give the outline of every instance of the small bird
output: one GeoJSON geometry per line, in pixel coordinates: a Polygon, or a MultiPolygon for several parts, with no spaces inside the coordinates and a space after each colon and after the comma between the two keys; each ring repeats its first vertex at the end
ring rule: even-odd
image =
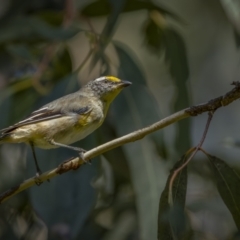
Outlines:
{"type": "Polygon", "coordinates": [[[47,149],[62,147],[74,150],[78,152],[80,156],[84,161],[83,154],[86,150],[68,145],[80,140],[84,138],[98,128],[103,122],[106,116],[108,110],[111,103],[124,87],[131,85],[131,82],[122,80],[112,76],[104,76],[89,82],[78,91],[60,98],[47,104],[35,111],[27,118],[7,128],[0,130],[0,144],[7,143],[28,143],[31,147],[37,172],[35,176],[39,177],[41,173],[37,160],[35,152],[35,146],[40,148],[47,149]]]}

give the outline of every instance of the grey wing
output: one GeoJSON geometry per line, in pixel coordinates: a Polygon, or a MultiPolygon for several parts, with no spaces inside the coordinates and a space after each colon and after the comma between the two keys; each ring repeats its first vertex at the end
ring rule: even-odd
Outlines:
{"type": "Polygon", "coordinates": [[[66,102],[69,103],[68,104],[66,109],[66,103],[65,98],[60,98],[62,99],[58,99],[58,104],[56,104],[56,101],[54,101],[33,112],[32,113],[29,117],[7,128],[3,129],[0,131],[2,135],[6,134],[21,126],[27,125],[35,123],[49,120],[58,118],[62,116],[65,116],[69,114],[76,114],[80,115],[85,114],[91,111],[92,110],[88,107],[78,107],[79,104],[77,104],[73,101],[66,102]]]}

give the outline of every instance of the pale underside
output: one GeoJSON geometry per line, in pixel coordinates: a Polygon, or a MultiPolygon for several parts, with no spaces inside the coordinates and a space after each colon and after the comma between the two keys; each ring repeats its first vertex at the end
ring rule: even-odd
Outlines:
{"type": "MultiPolygon", "coordinates": [[[[82,139],[97,129],[103,122],[107,112],[108,106],[99,101],[93,100],[95,104],[88,104],[91,100],[85,105],[90,105],[91,107],[87,106],[79,108],[77,104],[73,101],[68,102],[68,107],[69,111],[65,113],[61,108],[52,110],[51,105],[47,105],[31,114],[30,117],[8,128],[2,130],[2,134],[0,137],[0,143],[22,143],[20,142],[30,143],[37,147],[46,149],[51,148],[58,148],[50,142],[53,140],[58,143],[69,145],[82,139]]],[[[62,105],[67,102],[62,102],[62,105]]]]}
{"type": "Polygon", "coordinates": [[[24,142],[29,143],[27,142],[31,142],[37,147],[46,149],[53,148],[57,148],[57,146],[52,145],[49,140],[53,140],[56,142],[64,144],[69,145],[80,140],[84,138],[95,130],[101,125],[102,121],[96,121],[93,123],[82,126],[76,123],[76,119],[71,116],[65,116],[63,117],[33,124],[26,125],[18,128],[14,130],[11,134],[11,142],[19,143],[24,142]]]}

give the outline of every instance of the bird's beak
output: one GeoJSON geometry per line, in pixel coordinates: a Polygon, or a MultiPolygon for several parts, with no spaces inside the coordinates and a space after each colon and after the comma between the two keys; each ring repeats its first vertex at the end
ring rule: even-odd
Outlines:
{"type": "Polygon", "coordinates": [[[122,80],[121,79],[120,86],[125,87],[130,86],[132,83],[128,81],[122,80]]]}

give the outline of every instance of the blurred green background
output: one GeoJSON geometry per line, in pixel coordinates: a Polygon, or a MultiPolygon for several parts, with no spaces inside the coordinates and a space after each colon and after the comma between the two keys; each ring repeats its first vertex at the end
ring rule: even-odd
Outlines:
{"type": "MultiPolygon", "coordinates": [[[[214,0],[170,0],[166,1],[132,0],[100,0],[96,1],[64,0],[1,0],[0,8],[0,128],[4,128],[21,120],[33,111],[50,101],[77,90],[84,84],[93,79],[105,75],[113,75],[132,82],[132,86],[122,92],[113,103],[104,124],[96,131],[85,139],[75,145],[89,150],[101,144],[153,123],[181,109],[204,102],[224,94],[231,89],[230,82],[239,80],[240,10],[240,1],[214,0]]],[[[61,175],[39,186],[35,186],[17,195],[0,205],[0,239],[44,240],[49,239],[69,240],[73,239],[90,240],[125,240],[174,239],[172,235],[161,228],[164,217],[158,222],[159,200],[165,186],[170,169],[189,148],[197,144],[200,139],[207,120],[207,113],[192,119],[184,120],[135,142],[110,151],[92,161],[92,165],[85,165],[78,170],[61,175]]],[[[220,196],[215,185],[214,177],[206,157],[202,154],[198,154],[189,166],[183,182],[184,186],[181,190],[183,196],[181,208],[185,211],[185,222],[179,213],[175,218],[176,225],[180,230],[181,239],[239,239],[236,224],[220,196]]],[[[238,171],[240,151],[237,147],[239,138],[239,101],[217,111],[211,124],[204,147],[210,154],[218,156],[238,171]]],[[[30,148],[21,144],[10,145],[6,144],[0,147],[0,191],[3,192],[35,174],[34,164],[30,148]]],[[[46,171],[56,167],[65,160],[75,156],[73,152],[61,148],[52,150],[36,149],[41,169],[46,171]]],[[[236,186],[239,180],[233,180],[236,186]]]]}

